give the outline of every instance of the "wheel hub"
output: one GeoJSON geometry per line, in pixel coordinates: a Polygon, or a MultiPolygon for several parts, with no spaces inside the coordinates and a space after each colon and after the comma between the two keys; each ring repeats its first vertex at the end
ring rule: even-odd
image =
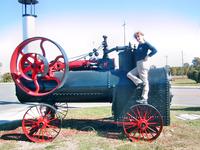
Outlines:
{"type": "Polygon", "coordinates": [[[141,130],[145,130],[149,127],[148,126],[147,120],[143,119],[142,119],[138,121],[138,126],[141,130]]]}
{"type": "Polygon", "coordinates": [[[41,123],[43,122],[39,123],[39,128],[42,128],[43,127],[43,123],[41,123]]]}

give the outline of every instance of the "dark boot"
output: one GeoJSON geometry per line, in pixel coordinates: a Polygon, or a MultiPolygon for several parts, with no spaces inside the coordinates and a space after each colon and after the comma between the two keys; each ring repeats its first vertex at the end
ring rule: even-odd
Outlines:
{"type": "Polygon", "coordinates": [[[143,98],[141,99],[136,100],[137,103],[140,104],[148,104],[147,100],[143,98]]]}
{"type": "Polygon", "coordinates": [[[143,99],[141,97],[143,90],[144,84],[143,83],[139,83],[136,87],[136,98],[139,99],[143,99]]]}
{"type": "Polygon", "coordinates": [[[139,83],[136,88],[138,90],[140,90],[144,88],[144,83],[142,82],[143,83],[139,83]]]}

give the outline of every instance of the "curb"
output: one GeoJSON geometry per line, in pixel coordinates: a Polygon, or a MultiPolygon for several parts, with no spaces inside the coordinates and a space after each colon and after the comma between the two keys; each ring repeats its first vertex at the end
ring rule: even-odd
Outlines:
{"type": "Polygon", "coordinates": [[[186,89],[200,89],[200,87],[198,86],[171,86],[171,88],[175,88],[186,89]]]}
{"type": "Polygon", "coordinates": [[[14,85],[14,82],[0,82],[0,86],[1,84],[4,85],[14,85]]]}

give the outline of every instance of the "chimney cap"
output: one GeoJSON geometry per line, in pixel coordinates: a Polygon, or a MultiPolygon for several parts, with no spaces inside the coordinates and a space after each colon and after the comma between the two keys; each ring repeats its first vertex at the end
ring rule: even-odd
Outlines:
{"type": "Polygon", "coordinates": [[[18,0],[19,3],[29,5],[33,4],[37,4],[38,2],[38,0],[18,0]]]}

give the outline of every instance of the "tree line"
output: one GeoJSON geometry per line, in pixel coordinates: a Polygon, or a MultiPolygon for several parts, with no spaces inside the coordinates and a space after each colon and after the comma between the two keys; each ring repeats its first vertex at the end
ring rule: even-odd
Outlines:
{"type": "MultiPolygon", "coordinates": [[[[183,67],[172,67],[168,66],[166,67],[170,69],[170,71],[171,75],[174,76],[186,76],[190,79],[194,80],[198,83],[200,83],[200,57],[195,57],[192,61],[192,65],[189,65],[189,63],[185,63],[184,62],[183,67]]],[[[2,75],[0,75],[1,76],[0,81],[1,82],[12,82],[12,78],[10,73],[5,73],[2,75]]],[[[0,64],[0,68],[2,66],[1,62],[0,64]]],[[[156,68],[155,66],[151,68],[156,68]]]]}
{"type": "Polygon", "coordinates": [[[195,57],[192,61],[192,65],[190,65],[187,63],[183,64],[183,67],[168,67],[170,68],[170,72],[172,76],[179,76],[183,75],[188,77],[190,79],[194,80],[198,83],[200,83],[200,57],[195,57]]]}

